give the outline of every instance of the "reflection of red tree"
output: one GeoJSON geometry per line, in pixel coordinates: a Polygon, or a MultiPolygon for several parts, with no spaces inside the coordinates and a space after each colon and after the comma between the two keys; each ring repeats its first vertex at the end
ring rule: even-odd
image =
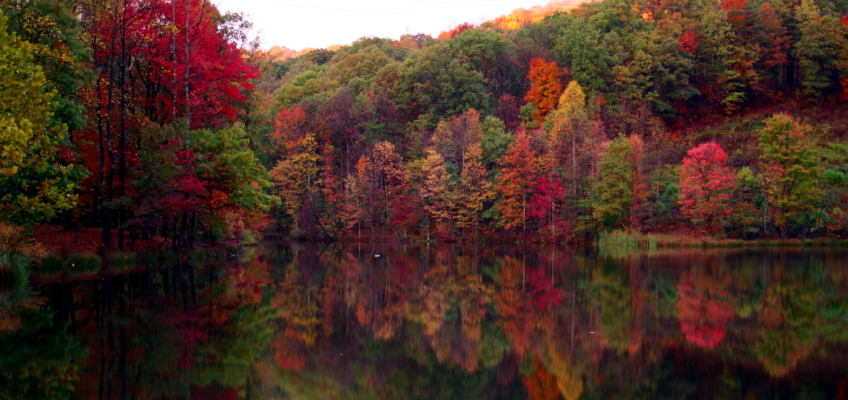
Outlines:
{"type": "Polygon", "coordinates": [[[305,365],[305,356],[298,351],[298,341],[297,332],[291,330],[287,330],[285,335],[274,340],[272,344],[274,351],[274,358],[278,367],[284,370],[302,371],[305,365]]]}
{"type": "Polygon", "coordinates": [[[497,277],[500,283],[500,287],[493,297],[500,316],[498,323],[512,343],[514,352],[520,356],[524,354],[530,347],[530,337],[537,315],[533,311],[530,301],[524,291],[524,266],[520,260],[510,257],[505,257],[497,277]]]}
{"type": "Polygon", "coordinates": [[[725,324],[733,315],[732,307],[728,300],[729,295],[722,282],[704,273],[687,272],[683,275],[678,286],[678,319],[681,325],[681,329],[687,340],[699,346],[707,348],[713,348],[717,346],[726,334],[725,324]]]}
{"type": "Polygon", "coordinates": [[[546,275],[546,271],[542,268],[537,268],[529,271],[529,282],[532,293],[532,300],[538,311],[547,310],[556,310],[560,308],[564,296],[561,290],[555,287],[552,278],[546,275]]]}

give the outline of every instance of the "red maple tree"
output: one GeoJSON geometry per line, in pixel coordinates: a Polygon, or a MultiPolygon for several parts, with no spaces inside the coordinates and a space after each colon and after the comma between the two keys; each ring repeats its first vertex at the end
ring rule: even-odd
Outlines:
{"type": "Polygon", "coordinates": [[[680,196],[678,201],[681,207],[682,213],[705,232],[716,230],[719,226],[721,218],[729,214],[732,210],[728,203],[731,196],[730,192],[734,184],[734,175],[726,168],[727,156],[719,144],[712,142],[708,142],[689,150],[683,162],[680,172],[680,196]]]}

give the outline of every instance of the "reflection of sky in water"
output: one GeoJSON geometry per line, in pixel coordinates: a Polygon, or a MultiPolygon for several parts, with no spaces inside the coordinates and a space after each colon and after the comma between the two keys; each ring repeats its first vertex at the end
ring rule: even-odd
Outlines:
{"type": "MultiPolygon", "coordinates": [[[[0,398],[195,398],[199,399],[416,398],[534,399],[621,398],[835,398],[844,391],[848,368],[844,350],[848,336],[846,250],[688,250],[591,254],[546,248],[374,246],[370,245],[316,246],[267,244],[236,256],[209,251],[178,261],[165,254],[158,262],[134,256],[108,257],[109,274],[90,268],[71,272],[60,258],[32,278],[32,286],[4,271],[0,294],[0,398]]],[[[97,262],[77,256],[75,263],[97,262]]]]}

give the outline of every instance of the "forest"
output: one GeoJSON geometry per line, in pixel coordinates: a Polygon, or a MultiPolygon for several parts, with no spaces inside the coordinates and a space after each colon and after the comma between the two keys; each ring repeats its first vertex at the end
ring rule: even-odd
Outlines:
{"type": "Polygon", "coordinates": [[[178,250],[210,242],[250,243],[265,234],[310,240],[474,241],[510,240],[552,243],[583,242],[612,233],[741,239],[848,238],[848,121],[845,117],[848,83],[848,2],[837,0],[727,0],[717,4],[696,0],[603,0],[566,7],[558,3],[515,12],[479,25],[462,24],[437,36],[405,34],[395,40],[367,36],[349,45],[295,52],[278,46],[265,50],[252,38],[249,17],[224,12],[201,0],[0,0],[0,233],[5,251],[44,252],[26,236],[42,225],[62,225],[65,231],[97,228],[102,249],[137,250],[136,241],[178,250]]]}

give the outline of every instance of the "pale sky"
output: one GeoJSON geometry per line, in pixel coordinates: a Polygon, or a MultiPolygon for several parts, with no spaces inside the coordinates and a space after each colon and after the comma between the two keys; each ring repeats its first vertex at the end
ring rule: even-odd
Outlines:
{"type": "Polygon", "coordinates": [[[307,48],[325,48],[331,45],[348,44],[363,36],[372,36],[397,39],[404,33],[426,33],[435,36],[440,32],[464,22],[479,23],[509,13],[514,9],[546,4],[547,0],[540,1],[526,0],[376,0],[353,1],[332,0],[213,0],[221,11],[245,12],[254,23],[254,34],[261,36],[263,48],[267,49],[273,46],[283,46],[296,50],[307,48]]]}

